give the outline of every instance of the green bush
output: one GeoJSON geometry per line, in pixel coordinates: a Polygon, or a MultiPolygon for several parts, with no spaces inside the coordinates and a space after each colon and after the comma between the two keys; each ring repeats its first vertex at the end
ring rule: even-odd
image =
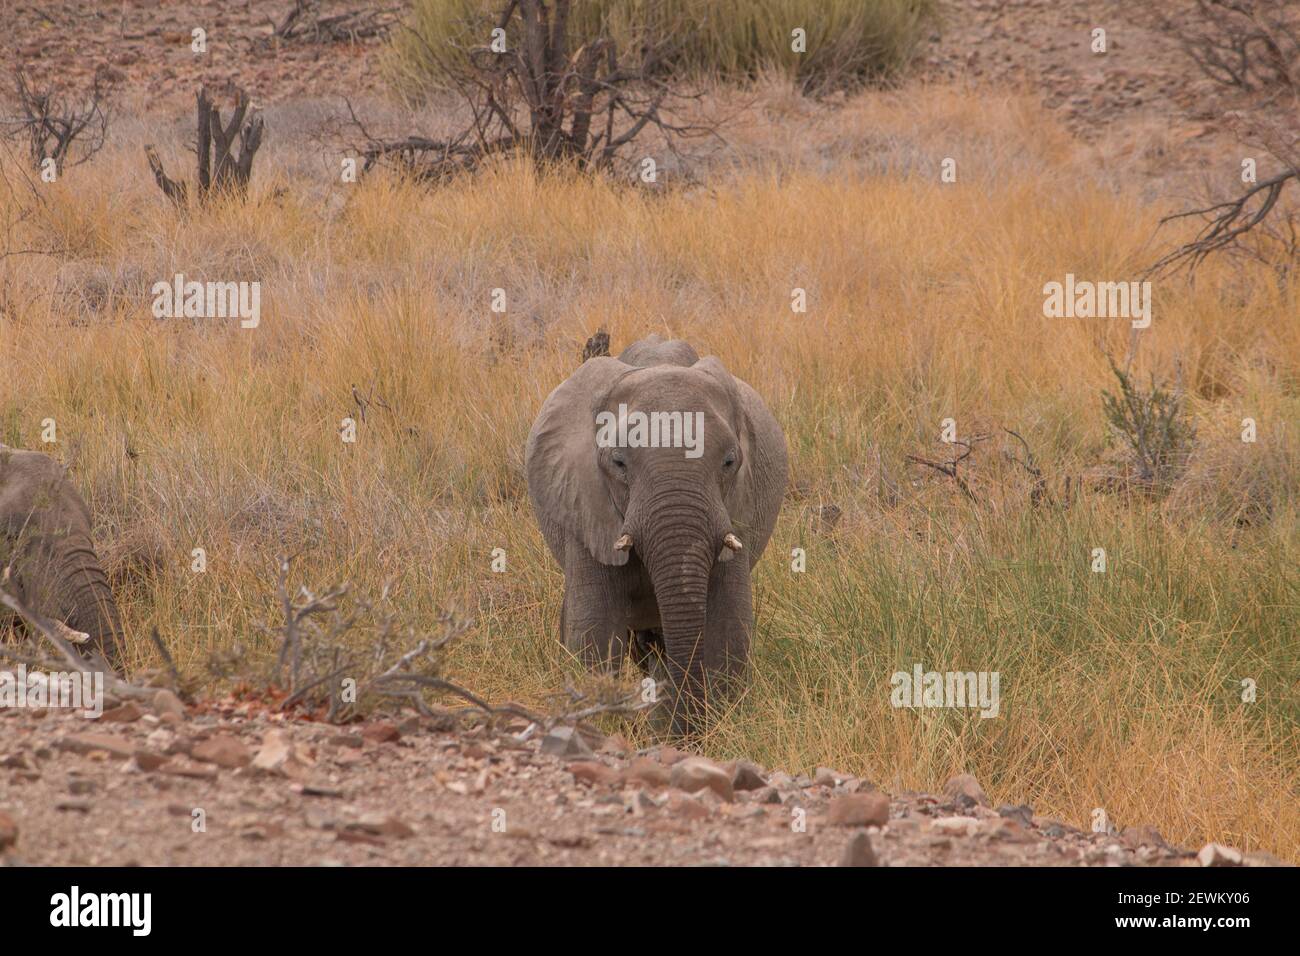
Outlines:
{"type": "MultiPolygon", "coordinates": [[[[903,69],[934,20],[938,0],[729,0],[575,0],[568,29],[575,44],[602,35],[613,36],[622,51],[639,49],[643,41],[668,44],[663,66],[675,73],[744,81],[774,68],[812,92],[863,83],[887,83],[903,69]],[[798,27],[806,31],[805,53],[792,51],[792,32],[798,27]]],[[[501,0],[414,0],[406,29],[396,30],[386,63],[387,75],[403,93],[417,96],[429,89],[447,85],[441,63],[457,63],[466,48],[486,44],[503,5],[501,0]]]]}

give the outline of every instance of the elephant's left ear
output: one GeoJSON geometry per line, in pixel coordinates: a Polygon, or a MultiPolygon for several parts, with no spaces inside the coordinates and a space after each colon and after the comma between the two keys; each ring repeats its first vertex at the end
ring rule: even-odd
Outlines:
{"type": "MultiPolygon", "coordinates": [[[[618,566],[628,563],[628,552],[615,546],[623,530],[623,519],[617,510],[601,476],[597,460],[597,412],[615,381],[634,369],[612,357],[591,357],[547,398],[530,432],[526,450],[525,468],[530,496],[547,541],[574,538],[602,564],[618,566]]],[[[557,560],[564,561],[562,549],[556,551],[557,560]]]]}
{"type": "Polygon", "coordinates": [[[734,526],[743,543],[752,565],[762,553],[773,531],[788,479],[788,452],[783,432],[776,419],[756,391],[742,380],[731,375],[716,357],[711,356],[697,362],[694,367],[707,372],[729,389],[733,397],[733,425],[741,443],[742,465],[726,504],[734,526]]]}

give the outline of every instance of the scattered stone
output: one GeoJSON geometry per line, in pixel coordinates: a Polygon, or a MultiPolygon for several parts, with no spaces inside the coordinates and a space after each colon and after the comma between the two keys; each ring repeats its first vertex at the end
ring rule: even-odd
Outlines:
{"type": "Polygon", "coordinates": [[[253,759],[251,766],[260,771],[300,779],[306,774],[314,762],[306,754],[303,750],[292,743],[284,730],[276,728],[268,731],[265,736],[261,748],[253,759]]]}
{"type": "Polygon", "coordinates": [[[670,771],[656,760],[646,757],[637,757],[632,760],[625,769],[623,775],[625,780],[630,783],[643,785],[652,789],[664,789],[670,785],[670,771]]]}
{"type": "Polygon", "coordinates": [[[302,784],[295,783],[290,786],[290,790],[303,796],[330,798],[341,798],[345,795],[342,789],[319,784],[306,783],[302,784]]]}
{"type": "Polygon", "coordinates": [[[621,783],[622,775],[616,770],[601,763],[593,761],[577,761],[569,764],[567,768],[577,781],[596,786],[617,786],[621,783]]]}
{"type": "Polygon", "coordinates": [[[703,757],[690,757],[671,765],[670,786],[691,793],[707,789],[726,802],[731,802],[734,798],[734,791],[730,775],[718,765],[703,757]]]}
{"type": "Polygon", "coordinates": [[[246,766],[252,761],[252,754],[242,741],[230,734],[219,734],[195,745],[189,753],[194,760],[214,764],[225,769],[238,769],[246,766]]]}
{"type": "Polygon", "coordinates": [[[152,698],[153,707],[164,720],[170,715],[176,718],[183,718],[186,712],[184,704],[177,695],[170,690],[164,688],[157,691],[152,698]]]}
{"type": "Polygon", "coordinates": [[[944,786],[944,794],[960,807],[968,808],[976,805],[989,807],[989,799],[975,777],[969,774],[959,774],[950,778],[944,786]]]}
{"type": "Polygon", "coordinates": [[[495,753],[494,749],[484,743],[476,741],[471,741],[463,748],[462,752],[466,757],[476,760],[481,760],[490,759],[495,753]]]}
{"type": "Polygon", "coordinates": [[[13,817],[3,811],[0,811],[0,853],[15,845],[19,835],[19,828],[13,817]]]}
{"type": "Polygon", "coordinates": [[[55,803],[55,809],[59,811],[88,813],[92,806],[91,800],[61,800],[55,803]]]}
{"type": "Polygon", "coordinates": [[[195,762],[186,758],[170,761],[159,768],[160,772],[165,774],[193,779],[202,779],[209,780],[216,779],[219,775],[219,771],[216,765],[195,762]]]}
{"type": "Polygon", "coordinates": [[[998,815],[1004,818],[1015,821],[1025,828],[1031,827],[1033,820],[1032,808],[1027,805],[1013,805],[1005,804],[998,807],[998,815]]]}
{"type": "Polygon", "coordinates": [[[57,745],[61,749],[80,754],[90,754],[98,751],[114,756],[128,758],[133,756],[135,747],[129,742],[109,734],[73,734],[60,740],[57,745]]]}
{"type": "Polygon", "coordinates": [[[866,830],[859,829],[853,834],[846,846],[839,862],[840,867],[876,867],[880,865],[871,843],[869,835],[866,830]]]}
{"type": "Polygon", "coordinates": [[[96,784],[92,781],[87,779],[74,779],[69,782],[68,788],[71,795],[76,796],[85,796],[94,794],[97,790],[96,784]]]}
{"type": "Polygon", "coordinates": [[[664,746],[659,748],[656,755],[658,760],[666,766],[671,766],[687,758],[689,754],[674,747],[670,746],[664,746]]]}
{"type": "Polygon", "coordinates": [[[365,725],[361,731],[361,735],[366,741],[379,744],[397,742],[402,736],[401,732],[396,725],[388,721],[377,721],[365,725]]]}
{"type": "Polygon", "coordinates": [[[335,735],[329,739],[329,743],[336,746],[352,749],[359,749],[363,747],[364,739],[360,734],[352,733],[341,733],[335,735]]]}
{"type": "Polygon", "coordinates": [[[541,753],[562,757],[590,757],[594,755],[590,747],[574,727],[554,727],[543,739],[541,746],[541,753]]]}
{"type": "Polygon", "coordinates": [[[698,821],[706,819],[711,815],[707,806],[695,798],[682,794],[674,793],[668,798],[667,809],[671,814],[680,819],[692,821],[698,821]]]}
{"type": "Polygon", "coordinates": [[[884,826],[889,820],[889,800],[886,795],[872,792],[847,795],[832,798],[828,806],[827,821],[830,825],[844,826],[884,826]]]}
{"type": "Polygon", "coordinates": [[[813,785],[834,788],[852,779],[851,775],[843,774],[833,769],[825,767],[818,767],[814,774],[813,781],[813,785]]]}
{"type": "Polygon", "coordinates": [[[1254,867],[1268,866],[1271,867],[1289,867],[1294,865],[1284,861],[1272,854],[1265,851],[1253,851],[1245,855],[1244,865],[1254,867]]]}
{"type": "Polygon", "coordinates": [[[0,767],[19,770],[34,770],[35,768],[29,755],[22,752],[11,754],[0,759],[0,767]]]}
{"type": "Polygon", "coordinates": [[[978,830],[980,825],[978,820],[972,817],[954,816],[938,818],[932,821],[932,827],[935,832],[952,836],[973,836],[978,830]]]}
{"type": "Polygon", "coordinates": [[[149,751],[140,749],[134,752],[132,758],[137,767],[146,772],[154,772],[168,762],[169,757],[149,751]]]}
{"type": "Polygon", "coordinates": [[[145,711],[136,703],[128,701],[110,710],[106,710],[99,719],[104,723],[133,723],[145,717],[145,711]]]}
{"type": "Polygon", "coordinates": [[[598,750],[600,753],[614,756],[623,757],[629,753],[631,748],[629,742],[620,734],[614,734],[607,737],[602,741],[598,750]]]}
{"type": "Polygon", "coordinates": [[[778,790],[783,791],[793,789],[795,786],[794,778],[782,771],[775,771],[768,775],[768,784],[778,790]]]}
{"type": "Polygon", "coordinates": [[[757,791],[767,787],[767,782],[764,778],[761,768],[751,763],[743,761],[737,761],[734,766],[731,777],[732,786],[734,791],[757,791]]]}
{"type": "Polygon", "coordinates": [[[382,814],[363,814],[355,823],[345,824],[344,829],[356,828],[364,832],[378,836],[405,839],[415,835],[415,830],[407,824],[397,818],[382,814]]]}
{"type": "Polygon", "coordinates": [[[1238,850],[1215,843],[1208,843],[1197,853],[1197,860],[1202,867],[1216,867],[1241,866],[1243,862],[1243,856],[1238,850]]]}
{"type": "Polygon", "coordinates": [[[757,791],[753,791],[753,799],[755,803],[767,805],[781,804],[781,794],[775,787],[767,786],[757,791]]]}
{"type": "Polygon", "coordinates": [[[1142,846],[1149,846],[1159,848],[1164,848],[1168,845],[1157,829],[1150,825],[1124,827],[1119,836],[1123,844],[1131,849],[1137,849],[1142,846]]]}

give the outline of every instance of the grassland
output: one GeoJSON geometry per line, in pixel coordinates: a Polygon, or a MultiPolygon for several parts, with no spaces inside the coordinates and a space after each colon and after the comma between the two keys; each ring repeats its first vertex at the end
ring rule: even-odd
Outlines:
{"type": "Polygon", "coordinates": [[[977,104],[956,90],[852,106],[839,115],[833,151],[792,136],[789,155],[773,150],[701,188],[641,188],[504,166],[433,192],[389,180],[334,185],[271,141],[252,201],[177,217],[148,182],[136,147],[119,144],[31,198],[11,157],[0,202],[12,247],[56,250],[0,259],[0,442],[45,449],[71,464],[97,515],[98,538],[119,590],[136,665],[153,663],[147,633],[156,626],[191,675],[219,650],[269,651],[276,555],[301,550],[294,578],[315,587],[345,579],[372,596],[388,584],[396,609],[417,625],[452,607],[477,621],[453,656],[457,678],[490,698],[540,702],[578,674],[554,637],[562,581],[532,518],[522,475],[523,436],[546,393],[574,368],[585,336],[604,325],[617,347],[652,331],[684,337],[757,387],[785,426],[793,479],[770,550],[758,567],[752,687],[703,743],[708,753],[800,770],[828,764],[894,788],[936,789],[952,771],[973,772],[998,802],[1022,803],[1085,827],[1097,807],[1118,824],[1153,823],[1173,842],[1221,842],[1300,857],[1300,435],[1300,300],[1266,265],[1210,261],[1196,278],[1156,282],[1153,327],[1141,337],[1135,367],[1183,383],[1199,438],[1186,472],[1168,495],[1065,494],[1065,483],[1118,458],[1105,433],[1099,392],[1113,384],[1103,350],[1123,356],[1132,344],[1126,321],[1043,318],[1042,284],[1064,276],[1127,279],[1150,261],[1159,214],[1131,185],[1093,180],[1048,118],[1018,103],[977,104]],[[998,670],[1001,716],[891,709],[889,677],[918,663],[931,670],[998,670]],[[181,272],[188,278],[262,282],[262,325],[151,318],[151,285],[181,272]],[[968,465],[976,503],[906,455],[942,457],[941,419],[954,418],[960,438],[987,432],[968,465]],[[1002,427],[1023,434],[1047,477],[1054,504],[1030,507],[1031,477],[1004,453],[1024,455],[1002,427]],[[340,441],[340,420],[357,414],[352,385],[389,406],[371,407],[353,445],[340,441]],[[939,182],[939,158],[959,156],[957,184],[939,182]],[[1240,442],[1242,418],[1257,419],[1258,442],[1240,442]],[[40,445],[44,419],[56,419],[59,443],[40,445]],[[807,549],[807,572],[791,572],[791,549],[807,549]],[[207,573],[191,572],[192,548],[207,550],[207,573]],[[792,289],[807,290],[807,313],[791,312],[792,289]],[[1107,549],[1106,573],[1089,570],[1095,547],[1107,549]],[[494,288],[506,290],[506,314],[489,310],[494,288]],[[505,574],[489,568],[496,547],[509,556],[505,574]],[[1259,696],[1243,703],[1241,680],[1250,678],[1259,696]],[[832,529],[821,506],[842,510],[832,529]]]}

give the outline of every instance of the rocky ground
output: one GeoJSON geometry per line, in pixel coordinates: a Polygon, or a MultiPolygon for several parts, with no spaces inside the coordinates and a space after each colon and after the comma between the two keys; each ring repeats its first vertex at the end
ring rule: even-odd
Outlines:
{"type": "Polygon", "coordinates": [[[721,765],[670,747],[632,754],[619,737],[594,739],[563,726],[547,732],[522,720],[500,728],[448,732],[419,717],[341,727],[282,719],[245,703],[185,709],[168,691],[153,707],[123,704],[94,722],[69,711],[0,710],[0,865],[845,865],[868,866],[967,865],[1122,866],[1268,865],[1274,858],[1211,845],[1197,853],[1167,846],[1151,827],[1134,827],[1117,834],[1089,834],[1036,815],[1030,807],[993,807],[971,776],[950,780],[944,795],[883,794],[870,783],[821,768],[811,780],[742,763],[721,765]]]}

